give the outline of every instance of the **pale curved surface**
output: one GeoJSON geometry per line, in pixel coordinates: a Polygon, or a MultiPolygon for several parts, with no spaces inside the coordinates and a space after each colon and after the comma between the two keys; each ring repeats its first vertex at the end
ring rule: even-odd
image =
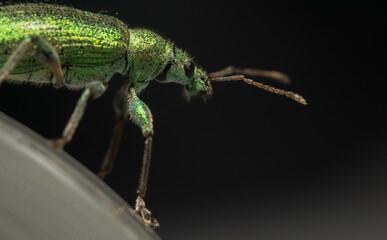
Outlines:
{"type": "Polygon", "coordinates": [[[145,227],[132,208],[111,189],[93,174],[66,153],[54,151],[49,145],[47,140],[41,137],[24,126],[0,112],[0,239],[37,239],[41,240],[56,239],[161,239],[149,227],[145,227]]]}

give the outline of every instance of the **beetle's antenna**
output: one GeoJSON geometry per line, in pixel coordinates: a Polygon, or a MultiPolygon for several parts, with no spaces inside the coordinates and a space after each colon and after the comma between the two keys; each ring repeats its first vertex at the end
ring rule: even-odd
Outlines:
{"type": "Polygon", "coordinates": [[[289,84],[291,81],[289,76],[281,72],[269,70],[263,70],[259,69],[247,68],[241,69],[243,68],[237,68],[233,66],[230,66],[222,70],[208,74],[210,78],[236,74],[240,74],[245,75],[256,77],[264,77],[273,79],[284,84],[289,84]]]}
{"type": "Polygon", "coordinates": [[[301,96],[297,94],[290,91],[287,91],[280,89],[275,88],[268,85],[263,84],[259,82],[256,82],[252,80],[247,78],[243,75],[241,75],[223,76],[219,74],[219,76],[215,77],[217,73],[220,73],[221,71],[211,74],[208,75],[212,77],[208,78],[209,81],[216,81],[220,82],[227,81],[243,81],[248,84],[250,84],[265,90],[271,92],[278,94],[283,95],[292,99],[302,104],[307,105],[307,103],[305,99],[301,96]]]}

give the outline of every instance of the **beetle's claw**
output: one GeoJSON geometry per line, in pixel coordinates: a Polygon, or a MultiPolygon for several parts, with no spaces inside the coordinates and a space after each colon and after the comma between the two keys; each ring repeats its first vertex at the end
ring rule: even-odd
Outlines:
{"type": "Polygon", "coordinates": [[[160,226],[159,222],[154,218],[150,215],[152,215],[150,211],[145,207],[145,202],[142,197],[143,196],[139,195],[136,201],[135,209],[137,213],[141,215],[145,223],[155,230],[159,228],[160,226]]]}

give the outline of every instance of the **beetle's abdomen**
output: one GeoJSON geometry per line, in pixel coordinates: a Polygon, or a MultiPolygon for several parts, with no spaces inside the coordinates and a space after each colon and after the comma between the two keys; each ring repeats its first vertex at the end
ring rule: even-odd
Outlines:
{"type": "MultiPolygon", "coordinates": [[[[116,71],[123,71],[125,66],[125,58],[127,47],[129,40],[127,25],[121,21],[114,17],[79,10],[63,6],[44,4],[22,4],[6,6],[0,8],[0,66],[4,63],[22,39],[34,35],[38,35],[50,43],[58,52],[64,72],[68,74],[73,74],[73,78],[83,77],[82,74],[92,78],[92,72],[102,72],[106,75],[112,74],[116,71]]],[[[30,51],[28,56],[24,57],[13,72],[13,74],[29,73],[41,70],[46,67],[30,55],[34,52],[30,51]]]]}

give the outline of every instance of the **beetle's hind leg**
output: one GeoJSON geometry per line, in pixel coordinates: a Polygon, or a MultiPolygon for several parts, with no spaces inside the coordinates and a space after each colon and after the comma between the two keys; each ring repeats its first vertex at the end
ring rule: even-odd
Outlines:
{"type": "Polygon", "coordinates": [[[52,45],[40,37],[35,35],[34,36],[28,37],[22,40],[17,48],[13,51],[11,55],[0,70],[0,85],[2,81],[8,77],[21,60],[26,54],[26,52],[34,46],[36,46],[36,51],[34,57],[40,61],[48,67],[53,73],[55,77],[55,85],[59,86],[63,84],[62,71],[58,54],[52,45]]]}

